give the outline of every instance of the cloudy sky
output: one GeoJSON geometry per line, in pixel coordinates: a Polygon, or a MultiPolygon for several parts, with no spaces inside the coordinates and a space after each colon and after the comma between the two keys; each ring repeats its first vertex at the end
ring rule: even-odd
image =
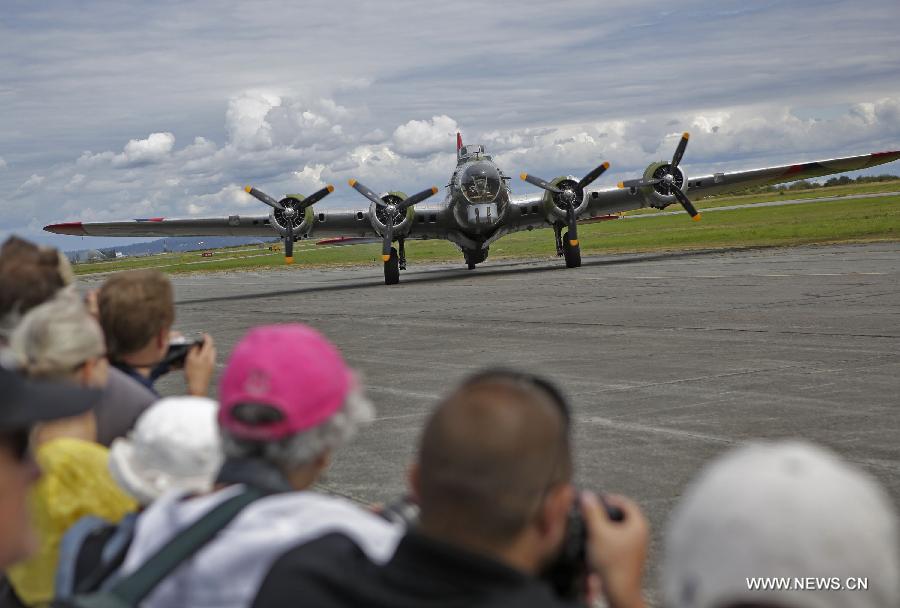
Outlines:
{"type": "MultiPolygon", "coordinates": [[[[897,0],[837,1],[734,0],[661,2],[605,0],[539,2],[394,0],[390,3],[330,1],[59,1],[3,0],[0,28],[0,239],[11,231],[67,250],[127,241],[48,235],[40,227],[57,221],[97,221],[154,216],[217,216],[268,211],[240,189],[249,182],[277,197],[286,192],[307,193],[331,181],[339,187],[326,203],[344,207],[363,202],[345,183],[353,176],[377,190],[398,189],[410,192],[446,183],[452,169],[457,128],[467,143],[485,143],[507,174],[581,175],[605,159],[613,164],[602,184],[638,175],[649,161],[670,157],[679,133],[690,130],[692,138],[683,166],[692,173],[745,168],[900,148],[900,4],[897,0]]],[[[517,182],[514,192],[531,188],[517,182]]]]}

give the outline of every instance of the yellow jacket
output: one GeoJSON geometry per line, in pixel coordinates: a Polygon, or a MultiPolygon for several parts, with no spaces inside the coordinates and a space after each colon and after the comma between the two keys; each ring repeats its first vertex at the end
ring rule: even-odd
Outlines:
{"type": "Polygon", "coordinates": [[[32,520],[40,538],[40,549],[31,558],[8,569],[7,576],[18,596],[29,606],[43,605],[54,597],[54,578],[57,566],[59,545],[66,530],[83,516],[92,515],[116,523],[126,514],[137,509],[137,503],[119,488],[108,471],[108,449],[98,444],[73,438],[59,438],[48,441],[37,448],[35,456],[43,474],[33,489],[30,497],[32,520]]]}

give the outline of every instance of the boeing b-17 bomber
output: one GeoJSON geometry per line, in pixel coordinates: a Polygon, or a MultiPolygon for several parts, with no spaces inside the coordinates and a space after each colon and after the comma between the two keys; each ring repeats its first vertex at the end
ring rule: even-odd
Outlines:
{"type": "Polygon", "coordinates": [[[684,132],[671,159],[650,163],[641,178],[618,183],[618,187],[596,188],[589,187],[610,167],[606,161],[579,178],[565,175],[548,181],[524,172],[520,178],[542,190],[538,194],[511,195],[509,179],[481,145],[464,145],[457,133],[457,164],[441,203],[423,203],[438,192],[436,186],[410,196],[396,190],[378,194],[353,178],[348,183],[370,202],[368,206],[350,210],[312,209],[315,204],[335,189],[331,184],[306,197],[292,193],[278,200],[251,186],[245,191],[273,209],[266,215],[179,219],[153,218],[114,222],[74,222],[48,225],[45,230],[61,234],[97,236],[270,236],[276,232],[284,241],[285,262],[293,263],[293,242],[312,237],[338,237],[341,244],[381,241],[385,284],[398,284],[400,270],[406,269],[405,241],[412,239],[446,239],[459,247],[470,270],[487,259],[490,246],[504,235],[523,230],[553,227],[557,253],[570,269],[581,265],[578,222],[595,221],[620,212],[649,207],[661,209],[678,202],[694,221],[701,219],[687,192],[706,196],[873,167],[900,158],[900,151],[894,151],[690,178],[680,165],[690,136],[684,132]]]}

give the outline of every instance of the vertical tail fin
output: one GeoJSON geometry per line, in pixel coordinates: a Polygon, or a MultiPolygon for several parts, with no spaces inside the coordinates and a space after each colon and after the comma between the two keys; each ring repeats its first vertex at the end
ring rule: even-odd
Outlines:
{"type": "Polygon", "coordinates": [[[461,134],[460,132],[457,132],[457,156],[459,156],[460,151],[463,146],[461,134]]]}

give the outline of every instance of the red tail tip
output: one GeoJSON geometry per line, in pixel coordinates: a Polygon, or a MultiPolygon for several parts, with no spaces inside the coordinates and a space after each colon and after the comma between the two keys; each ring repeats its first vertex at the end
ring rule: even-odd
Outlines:
{"type": "Polygon", "coordinates": [[[461,134],[460,132],[457,132],[457,152],[461,149],[463,145],[462,141],[461,134]]]}

